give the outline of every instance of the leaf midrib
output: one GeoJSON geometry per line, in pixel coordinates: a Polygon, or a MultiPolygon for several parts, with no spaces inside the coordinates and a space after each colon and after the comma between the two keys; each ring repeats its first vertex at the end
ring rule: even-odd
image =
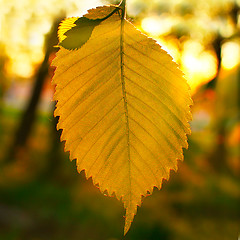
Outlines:
{"type": "Polygon", "coordinates": [[[130,205],[132,201],[132,194],[131,187],[132,189],[131,176],[131,168],[130,149],[130,138],[129,133],[130,135],[129,120],[128,107],[127,103],[126,88],[125,84],[124,67],[124,32],[125,14],[125,7],[123,11],[122,10],[121,20],[120,39],[120,57],[121,75],[122,92],[124,104],[125,119],[126,129],[127,144],[128,158],[128,163],[129,175],[128,173],[129,179],[129,195],[130,205]]]}

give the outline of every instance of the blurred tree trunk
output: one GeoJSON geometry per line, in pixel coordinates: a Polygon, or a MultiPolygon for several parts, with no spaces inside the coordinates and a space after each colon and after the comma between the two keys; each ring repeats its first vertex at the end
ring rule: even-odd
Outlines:
{"type": "Polygon", "coordinates": [[[36,78],[30,98],[25,110],[23,113],[21,120],[17,128],[14,140],[12,146],[9,150],[9,153],[7,157],[8,162],[14,161],[19,150],[25,147],[28,138],[32,129],[33,124],[36,117],[36,112],[37,108],[43,88],[45,80],[46,80],[49,73],[49,56],[57,50],[53,47],[57,45],[57,31],[60,21],[58,18],[54,23],[51,31],[46,38],[45,44],[46,50],[44,59],[36,75],[36,78]]]}
{"type": "MultiPolygon", "coordinates": [[[[226,140],[227,136],[226,125],[226,121],[223,120],[225,119],[218,119],[218,115],[216,121],[215,119],[216,139],[216,146],[215,148],[209,156],[209,161],[213,168],[214,169],[218,171],[229,172],[230,172],[230,170],[227,161],[227,154],[226,140]]],[[[218,60],[217,73],[217,74],[213,80],[209,82],[206,86],[207,90],[209,88],[216,88],[217,81],[219,80],[220,72],[221,68],[222,58],[221,53],[222,43],[228,39],[221,37],[220,33],[215,39],[212,44],[214,48],[218,60]]],[[[229,13],[229,15],[231,18],[234,25],[234,29],[239,29],[237,28],[238,18],[238,13],[240,10],[236,2],[233,6],[233,7],[229,13]]],[[[230,40],[236,34],[240,34],[237,31],[234,35],[229,38],[230,40]]],[[[216,112],[218,112],[218,109],[216,109],[216,112]]],[[[215,107],[218,108],[217,104],[215,107]]]]}
{"type": "Polygon", "coordinates": [[[55,117],[52,123],[53,123],[50,130],[52,131],[50,133],[52,138],[50,150],[48,153],[48,166],[45,170],[42,175],[44,175],[44,178],[48,178],[52,176],[56,176],[58,173],[58,166],[62,165],[61,164],[62,156],[61,146],[62,146],[60,142],[61,130],[57,130],[56,127],[58,120],[59,117],[55,117]]]}
{"type": "MultiPolygon", "coordinates": [[[[225,168],[226,170],[226,149],[224,141],[225,137],[225,131],[224,127],[220,124],[215,123],[215,125],[217,133],[216,146],[208,157],[209,158],[209,162],[212,166],[214,170],[219,171],[223,170],[225,168]]],[[[217,74],[214,79],[209,82],[206,86],[207,89],[215,89],[216,87],[217,81],[219,77],[220,73],[221,63],[221,49],[222,43],[224,39],[219,34],[213,42],[213,46],[218,60],[217,70],[217,74]]]]}
{"type": "Polygon", "coordinates": [[[221,35],[218,35],[215,39],[212,44],[215,51],[218,62],[217,65],[217,73],[215,77],[208,83],[207,83],[206,87],[209,88],[214,89],[216,87],[216,83],[219,76],[221,65],[222,60],[221,55],[221,49],[222,43],[224,39],[221,35]]]}

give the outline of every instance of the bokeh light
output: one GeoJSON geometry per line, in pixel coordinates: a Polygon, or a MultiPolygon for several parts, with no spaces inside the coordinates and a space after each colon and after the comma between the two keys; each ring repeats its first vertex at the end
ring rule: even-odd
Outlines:
{"type": "Polygon", "coordinates": [[[169,37],[165,39],[161,38],[157,38],[157,42],[163,47],[161,48],[168,52],[173,58],[175,62],[180,63],[181,56],[180,47],[180,40],[175,37],[169,37]]]}
{"type": "Polygon", "coordinates": [[[181,58],[182,64],[182,68],[184,72],[192,90],[192,92],[195,92],[198,86],[202,85],[202,84],[206,83],[215,77],[217,73],[217,60],[216,56],[213,51],[205,50],[203,45],[200,43],[195,41],[189,40],[184,43],[182,59],[181,58]]]}
{"type": "Polygon", "coordinates": [[[0,41],[4,46],[6,50],[7,56],[9,59],[5,67],[8,74],[22,78],[29,78],[33,76],[35,71],[36,66],[42,62],[44,54],[44,43],[46,34],[50,31],[54,20],[58,17],[74,16],[75,15],[79,16],[85,13],[90,8],[101,5],[100,0],[81,1],[75,0],[57,0],[43,1],[23,0],[19,1],[15,0],[11,1],[5,0],[0,0],[0,41]]]}
{"type": "Polygon", "coordinates": [[[240,39],[235,40],[237,41],[231,41],[225,42],[222,46],[222,67],[227,70],[230,70],[234,68],[238,65],[240,64],[240,39]]]}
{"type": "Polygon", "coordinates": [[[143,30],[151,35],[151,36],[156,37],[156,36],[168,34],[171,30],[171,28],[175,20],[167,15],[162,15],[164,16],[153,16],[144,18],[141,23],[141,26],[143,30]]]}

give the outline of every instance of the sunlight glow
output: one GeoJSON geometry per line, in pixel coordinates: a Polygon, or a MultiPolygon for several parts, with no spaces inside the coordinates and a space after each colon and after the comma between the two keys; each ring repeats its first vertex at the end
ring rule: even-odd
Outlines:
{"type": "Polygon", "coordinates": [[[36,66],[43,60],[44,54],[44,44],[45,36],[50,30],[54,19],[70,15],[80,15],[86,12],[87,9],[101,5],[101,0],[90,0],[86,1],[76,0],[52,0],[46,1],[24,0],[0,0],[0,40],[3,44],[5,48],[7,57],[8,59],[5,68],[8,74],[15,76],[13,77],[28,78],[33,76],[36,66]]]}
{"type": "Polygon", "coordinates": [[[179,40],[177,38],[171,37],[172,38],[162,39],[157,38],[157,42],[161,45],[162,49],[168,52],[173,58],[175,62],[179,63],[181,56],[179,47],[180,45],[179,40]]]}
{"type": "Polygon", "coordinates": [[[170,18],[165,16],[166,17],[153,16],[155,17],[148,17],[143,19],[141,23],[141,26],[144,31],[152,35],[153,36],[157,36],[166,34],[170,32],[173,22],[174,21],[170,18]]]}
{"type": "Polygon", "coordinates": [[[240,64],[240,39],[237,40],[239,41],[233,41],[224,43],[222,46],[222,67],[227,70],[230,70],[234,68],[235,67],[240,64]]]}
{"type": "Polygon", "coordinates": [[[184,49],[182,59],[182,68],[185,74],[193,93],[194,93],[199,86],[205,83],[206,83],[215,77],[217,73],[217,61],[216,57],[212,51],[208,51],[204,50],[204,47],[200,44],[202,43],[191,41],[187,41],[184,45],[184,49]]]}
{"type": "Polygon", "coordinates": [[[31,61],[27,55],[23,54],[22,54],[17,57],[19,58],[9,60],[6,65],[5,68],[6,68],[6,72],[11,75],[16,75],[23,78],[31,78],[34,73],[34,68],[31,61]]]}

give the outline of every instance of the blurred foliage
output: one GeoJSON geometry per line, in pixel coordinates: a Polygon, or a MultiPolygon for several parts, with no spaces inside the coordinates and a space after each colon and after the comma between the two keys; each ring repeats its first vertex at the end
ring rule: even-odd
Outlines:
{"type": "MultiPolygon", "coordinates": [[[[185,161],[179,164],[179,172],[171,174],[170,181],[143,202],[143,206],[139,210],[132,227],[125,239],[138,240],[160,239],[165,240],[237,239],[240,232],[240,139],[239,103],[240,73],[239,67],[240,57],[240,34],[239,0],[211,0],[207,1],[187,0],[128,0],[128,14],[133,24],[155,38],[167,48],[184,71],[193,91],[194,104],[193,109],[192,134],[189,138],[189,150],[185,151],[185,161]]],[[[90,181],[85,180],[83,173],[78,174],[74,163],[69,163],[68,156],[63,150],[63,144],[59,144],[59,135],[55,129],[55,122],[52,112],[55,104],[51,101],[53,90],[50,81],[54,70],[48,67],[51,60],[54,56],[54,51],[47,57],[47,70],[36,106],[33,112],[35,117],[25,143],[13,149],[17,130],[31,98],[36,80],[50,44],[46,37],[58,17],[83,14],[87,9],[101,4],[97,0],[82,1],[66,0],[32,1],[27,0],[15,1],[0,0],[0,172],[0,239],[13,240],[77,239],[98,240],[115,240],[122,239],[123,207],[113,198],[104,197],[90,181]],[[13,152],[11,159],[7,158],[9,152],[13,152]]]]}

